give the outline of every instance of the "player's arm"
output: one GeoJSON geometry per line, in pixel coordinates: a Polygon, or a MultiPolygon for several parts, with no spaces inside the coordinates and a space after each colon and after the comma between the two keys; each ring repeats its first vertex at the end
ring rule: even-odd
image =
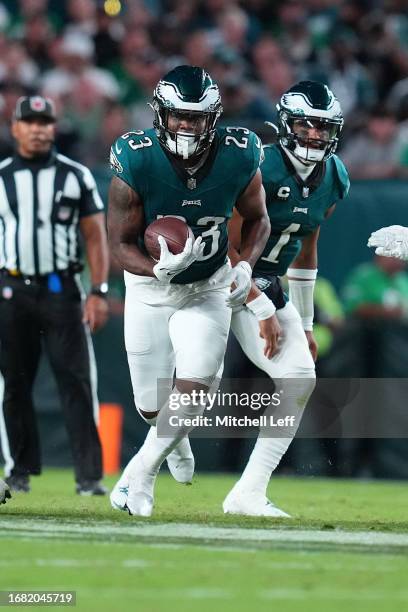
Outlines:
{"type": "Polygon", "coordinates": [[[289,288],[289,296],[291,301],[299,312],[308,342],[310,351],[314,360],[316,360],[318,351],[318,347],[313,335],[314,304],[313,299],[315,282],[317,275],[317,262],[318,264],[317,249],[318,239],[320,231],[320,226],[313,233],[303,239],[301,251],[297,257],[292,263],[287,272],[289,288]]]}
{"type": "MultiPolygon", "coordinates": [[[[246,302],[246,306],[251,310],[258,320],[260,337],[265,340],[264,351],[264,355],[269,359],[273,357],[278,351],[278,345],[281,334],[281,328],[278,320],[275,314],[276,308],[272,302],[256,285],[252,278],[251,287],[246,302]]],[[[235,208],[232,217],[229,223],[229,258],[234,266],[240,259],[241,230],[243,222],[242,218],[235,208]]]]}
{"type": "Polygon", "coordinates": [[[236,208],[242,218],[240,246],[240,260],[248,262],[252,269],[263,251],[270,233],[270,222],[266,207],[265,198],[265,192],[262,182],[262,178],[261,171],[258,169],[252,180],[236,202],[236,208]]]}
{"type": "MultiPolygon", "coordinates": [[[[105,222],[105,215],[103,212],[82,217],[80,221],[80,230],[84,239],[92,286],[97,287],[107,282],[109,265],[108,251],[105,222]]],[[[92,332],[97,331],[105,324],[108,317],[108,304],[106,298],[101,294],[96,294],[91,292],[88,296],[84,306],[83,320],[88,323],[92,332]]]]}
{"type": "Polygon", "coordinates": [[[145,223],[143,203],[140,197],[128,184],[117,177],[113,177],[110,185],[109,194],[108,219],[108,234],[109,242],[113,256],[124,270],[137,275],[155,277],[153,270],[154,262],[139,249],[137,245],[138,238],[144,234],[145,223]]]}
{"type": "Polygon", "coordinates": [[[270,225],[265,203],[265,193],[259,168],[253,178],[236,202],[237,209],[243,219],[240,234],[240,251],[237,258],[237,252],[233,257],[232,261],[234,265],[231,280],[233,289],[227,300],[229,306],[234,307],[245,303],[251,286],[252,269],[263,250],[269,235],[270,225]]]}

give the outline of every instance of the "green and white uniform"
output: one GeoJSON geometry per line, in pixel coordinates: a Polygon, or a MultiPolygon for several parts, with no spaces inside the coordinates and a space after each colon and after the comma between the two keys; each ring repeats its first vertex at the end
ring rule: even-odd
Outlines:
{"type": "MultiPolygon", "coordinates": [[[[184,220],[191,228],[196,238],[201,235],[205,244],[203,255],[184,272],[176,276],[172,282],[176,284],[186,284],[209,278],[226,262],[228,247],[227,223],[231,216],[234,205],[254,176],[259,166],[262,150],[260,140],[256,135],[245,128],[236,127],[216,128],[216,135],[204,165],[192,176],[175,161],[174,157],[161,146],[154,129],[126,133],[117,140],[111,150],[111,165],[116,176],[127,183],[142,198],[146,225],[163,216],[174,216],[184,220]]],[[[143,240],[140,245],[144,250],[143,240]]]]}
{"type": "MultiPolygon", "coordinates": [[[[175,368],[177,377],[212,382],[223,359],[230,325],[231,311],[225,301],[230,288],[230,268],[227,258],[228,243],[227,224],[237,200],[244,191],[258,170],[262,153],[261,143],[255,134],[244,128],[228,127],[217,129],[205,162],[194,175],[190,175],[160,143],[154,129],[127,133],[116,140],[111,151],[111,163],[114,174],[137,192],[143,203],[146,226],[162,216],[175,216],[184,220],[193,230],[195,237],[202,236],[205,246],[202,256],[169,284],[163,284],[153,277],[141,276],[125,272],[126,295],[125,306],[125,340],[136,406],[146,412],[157,410],[157,379],[164,379],[172,383],[175,368]]],[[[142,237],[139,246],[144,249],[142,237]]]]}
{"type": "MultiPolygon", "coordinates": [[[[316,165],[311,175],[305,183],[299,178],[290,160],[279,145],[265,145],[264,150],[265,158],[261,167],[263,182],[266,193],[266,204],[271,223],[271,233],[263,253],[254,267],[253,274],[259,287],[263,288],[262,278],[266,281],[285,275],[289,266],[297,256],[301,248],[302,239],[314,232],[322,223],[329,208],[335,203],[347,196],[350,184],[347,172],[341,160],[335,154],[325,162],[316,165]]],[[[277,302],[276,307],[281,307],[281,303],[277,302]]],[[[275,300],[272,294],[270,299],[275,300]]]]}
{"type": "Polygon", "coordinates": [[[302,239],[314,232],[322,223],[329,208],[347,195],[349,188],[348,174],[341,160],[335,154],[325,162],[318,163],[305,183],[300,179],[288,157],[280,145],[265,145],[264,150],[265,157],[261,167],[263,182],[266,193],[266,204],[271,223],[271,233],[265,248],[253,269],[253,276],[257,285],[274,303],[283,332],[283,342],[278,356],[267,360],[263,354],[264,341],[259,338],[258,323],[251,311],[245,306],[233,314],[231,327],[245,353],[260,368],[274,377],[280,378],[288,375],[295,376],[308,370],[313,371],[314,367],[299,316],[297,312],[282,289],[280,280],[300,251],[302,239]]]}

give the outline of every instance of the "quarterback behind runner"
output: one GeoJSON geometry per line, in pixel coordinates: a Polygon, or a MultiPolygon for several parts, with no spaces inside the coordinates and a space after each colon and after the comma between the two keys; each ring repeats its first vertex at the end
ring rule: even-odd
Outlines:
{"type": "Polygon", "coordinates": [[[261,143],[256,135],[245,128],[234,127],[218,128],[216,124],[222,110],[218,87],[202,68],[181,65],[163,77],[155,89],[152,105],[155,115],[152,129],[129,132],[118,138],[111,149],[111,163],[114,174],[109,197],[108,230],[113,254],[125,271],[126,296],[125,307],[125,341],[136,407],[142,417],[152,426],[142,447],[129,463],[111,494],[113,508],[128,510],[132,515],[151,516],[155,479],[161,464],[166,458],[172,475],[180,482],[190,482],[193,474],[194,462],[183,420],[202,414],[205,406],[192,404],[180,406],[179,426],[173,428],[168,437],[157,437],[156,418],[167,421],[169,404],[158,405],[157,390],[158,380],[167,380],[170,394],[174,372],[176,376],[173,394],[209,389],[223,360],[230,324],[232,306],[244,303],[250,289],[252,269],[265,246],[270,228],[259,166],[262,153],[261,143]],[[144,228],[158,218],[171,215],[184,219],[193,231],[195,240],[188,239],[183,252],[177,255],[170,254],[164,239],[160,238],[161,256],[157,263],[147,256],[143,242],[144,228]],[[227,225],[235,206],[243,218],[240,257],[232,271],[227,260],[228,240],[227,225]]]}
{"type": "MultiPolygon", "coordinates": [[[[261,168],[268,212],[272,230],[264,250],[253,270],[253,283],[246,305],[233,310],[231,328],[242,348],[250,360],[273,379],[278,379],[286,399],[282,408],[289,414],[297,415],[297,425],[314,387],[317,346],[313,336],[313,293],[317,270],[317,244],[321,223],[333,213],[337,201],[346,197],[349,189],[348,173],[340,159],[334,154],[343,124],[343,118],[339,102],[326,86],[318,82],[304,81],[295,85],[283,95],[278,106],[278,144],[264,146],[265,157],[261,168]],[[289,282],[289,302],[282,289],[280,277],[287,274],[289,282]]],[[[297,427],[278,437],[266,428],[262,428],[245,470],[223,503],[224,512],[247,515],[285,517],[290,516],[278,508],[267,499],[266,492],[271,475],[289,446],[297,427]]],[[[241,218],[235,213],[230,225],[231,259],[239,259],[241,218]]]]}

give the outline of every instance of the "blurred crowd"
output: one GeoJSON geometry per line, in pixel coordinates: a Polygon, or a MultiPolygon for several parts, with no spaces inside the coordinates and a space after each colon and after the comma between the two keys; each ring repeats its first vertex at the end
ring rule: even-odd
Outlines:
{"type": "Polygon", "coordinates": [[[219,83],[224,107],[223,122],[244,125],[258,132],[264,141],[272,141],[275,133],[263,123],[274,120],[276,104],[282,93],[295,82],[304,78],[322,80],[335,92],[343,107],[346,123],[340,152],[349,168],[352,178],[392,178],[408,176],[408,6],[405,0],[121,0],[0,0],[0,158],[10,153],[9,121],[17,96],[41,92],[55,100],[60,114],[58,145],[61,151],[94,167],[106,165],[107,152],[112,141],[127,129],[146,129],[152,125],[152,114],[147,104],[160,77],[176,65],[184,63],[204,66],[219,83]]]}

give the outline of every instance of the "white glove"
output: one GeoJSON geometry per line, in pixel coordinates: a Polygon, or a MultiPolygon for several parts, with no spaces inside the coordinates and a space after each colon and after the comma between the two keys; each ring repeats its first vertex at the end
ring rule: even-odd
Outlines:
{"type": "Polygon", "coordinates": [[[158,280],[167,284],[178,274],[184,271],[195,261],[200,257],[206,244],[202,242],[201,236],[196,239],[193,244],[192,238],[188,238],[183,251],[176,255],[172,254],[169,250],[165,239],[159,235],[158,240],[161,249],[159,262],[153,267],[153,272],[158,280]]]}
{"type": "Polygon", "coordinates": [[[251,288],[252,269],[249,263],[245,261],[241,261],[231,270],[231,284],[235,283],[235,289],[230,294],[227,299],[227,305],[232,308],[239,306],[245,303],[251,288]]]}
{"type": "Polygon", "coordinates": [[[378,230],[372,233],[368,241],[368,247],[376,247],[374,252],[378,255],[393,257],[404,260],[408,260],[408,228],[397,225],[393,225],[378,230]]]}
{"type": "Polygon", "coordinates": [[[0,480],[0,502],[1,504],[6,503],[7,499],[11,498],[10,490],[7,484],[1,479],[0,480]]]}

